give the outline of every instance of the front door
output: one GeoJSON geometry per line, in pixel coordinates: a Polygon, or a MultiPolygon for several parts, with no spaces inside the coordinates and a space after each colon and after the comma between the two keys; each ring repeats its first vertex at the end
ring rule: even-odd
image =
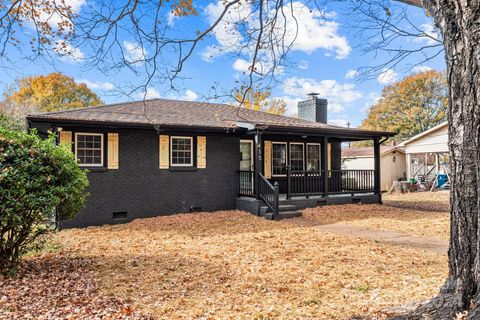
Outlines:
{"type": "Polygon", "coordinates": [[[253,170],[254,172],[253,159],[253,140],[241,140],[240,143],[240,187],[243,192],[248,194],[253,193],[254,181],[254,175],[253,170]]]}

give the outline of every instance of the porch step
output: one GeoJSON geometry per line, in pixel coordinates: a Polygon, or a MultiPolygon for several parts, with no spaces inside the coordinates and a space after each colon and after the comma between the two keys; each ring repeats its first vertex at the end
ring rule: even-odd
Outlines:
{"type": "MultiPolygon", "coordinates": [[[[290,205],[284,205],[280,204],[279,207],[279,212],[293,211],[297,210],[296,205],[288,204],[290,205]]],[[[271,210],[269,207],[265,206],[260,206],[259,211],[260,215],[263,216],[270,212],[271,214],[271,210]]]]}
{"type": "MultiPolygon", "coordinates": [[[[302,216],[302,212],[299,210],[296,210],[292,211],[287,211],[279,212],[278,220],[292,218],[296,217],[300,217],[302,216]]],[[[265,218],[269,220],[273,220],[274,219],[273,214],[272,212],[269,212],[265,214],[265,218]]]]}

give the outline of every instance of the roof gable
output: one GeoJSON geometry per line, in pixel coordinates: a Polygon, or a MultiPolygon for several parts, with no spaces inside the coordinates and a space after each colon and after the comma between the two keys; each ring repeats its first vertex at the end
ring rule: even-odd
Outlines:
{"type": "Polygon", "coordinates": [[[415,141],[428,135],[438,130],[443,128],[448,125],[448,122],[446,121],[425,131],[415,136],[414,136],[398,145],[403,146],[405,146],[410,143],[415,141]]]}

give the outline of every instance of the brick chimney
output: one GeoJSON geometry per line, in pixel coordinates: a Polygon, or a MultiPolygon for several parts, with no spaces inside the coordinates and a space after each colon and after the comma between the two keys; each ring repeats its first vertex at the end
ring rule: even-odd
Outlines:
{"type": "Polygon", "coordinates": [[[327,111],[328,103],[327,99],[318,98],[318,93],[309,93],[310,98],[306,100],[298,102],[298,116],[300,119],[318,122],[323,123],[327,123],[327,111]]]}
{"type": "MultiPolygon", "coordinates": [[[[328,107],[328,103],[327,99],[318,98],[318,93],[311,93],[307,95],[311,98],[306,100],[298,102],[298,115],[299,119],[313,121],[326,124],[328,119],[327,113],[328,107]]],[[[329,144],[330,160],[331,162],[329,167],[333,170],[341,170],[341,142],[330,142],[329,144]]]]}

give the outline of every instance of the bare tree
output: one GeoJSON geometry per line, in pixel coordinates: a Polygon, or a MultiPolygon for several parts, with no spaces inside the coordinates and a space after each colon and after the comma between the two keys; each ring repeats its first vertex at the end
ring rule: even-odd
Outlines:
{"type": "MultiPolygon", "coordinates": [[[[193,33],[177,32],[167,21],[166,16],[194,18],[198,13],[191,1],[104,0],[88,2],[80,15],[64,0],[47,1],[33,0],[0,1],[0,57],[8,60],[8,49],[19,45],[25,37],[18,37],[19,31],[33,25],[37,36],[30,39],[34,56],[53,52],[75,55],[77,48],[88,48],[89,54],[84,58],[88,66],[106,72],[126,68],[145,77],[141,87],[133,85],[126,93],[148,88],[153,82],[175,87],[175,81],[181,78],[185,66],[203,40],[223,34],[222,42],[209,48],[212,55],[221,55],[227,58],[240,58],[247,62],[242,83],[251,87],[254,83],[262,83],[267,87],[273,87],[278,80],[277,74],[288,62],[288,53],[292,50],[298,35],[298,3],[309,10],[317,10],[327,22],[325,6],[329,1],[346,6],[342,14],[354,15],[355,24],[365,41],[364,50],[390,54],[388,59],[364,70],[366,76],[381,72],[386,68],[394,68],[413,55],[420,55],[420,64],[445,52],[450,102],[449,116],[452,183],[451,202],[452,221],[449,257],[449,276],[439,296],[410,317],[418,318],[420,313],[430,314],[433,319],[449,319],[458,312],[467,312],[470,319],[480,318],[480,249],[479,226],[480,154],[479,150],[480,132],[480,88],[480,5],[478,0],[399,0],[408,4],[424,7],[434,19],[440,31],[441,38],[414,25],[399,5],[387,0],[286,1],[282,0],[224,0],[218,3],[217,10],[205,27],[193,33]],[[428,42],[417,47],[405,47],[402,40],[410,37],[427,38],[428,42]]],[[[214,87],[213,97],[221,95],[214,87]]]]}
{"type": "MultiPolygon", "coordinates": [[[[198,30],[176,30],[166,17],[195,19],[198,13],[191,1],[104,0],[100,1],[90,1],[80,8],[73,7],[70,0],[43,1],[39,0],[6,1],[0,8],[0,58],[8,59],[9,47],[19,47],[20,41],[29,40],[34,58],[57,54],[83,60],[86,68],[94,68],[110,74],[122,69],[128,69],[144,80],[140,83],[124,84],[123,91],[126,95],[141,92],[146,93],[149,86],[160,85],[176,89],[184,76],[183,70],[202,42],[215,36],[218,43],[209,46],[204,54],[204,59],[237,59],[244,64],[243,78],[239,82],[243,85],[268,88],[278,84],[278,77],[289,64],[288,54],[293,49],[298,36],[299,26],[298,18],[305,10],[312,11],[326,24],[332,20],[325,7],[331,2],[341,3],[344,13],[353,17],[358,30],[366,40],[363,50],[388,52],[391,56],[388,61],[363,69],[365,75],[372,76],[384,69],[394,67],[408,56],[416,53],[422,54],[425,61],[434,57],[433,48],[441,47],[441,42],[418,28],[408,18],[400,7],[393,8],[388,0],[337,1],[327,0],[306,0],[300,1],[286,0],[222,0],[209,5],[210,14],[206,25],[198,30]],[[395,46],[404,37],[429,37],[435,44],[404,49],[395,46]],[[30,36],[33,26],[35,35],[30,36]]],[[[231,97],[236,88],[223,89],[215,86],[208,98],[215,98],[226,95],[231,97]]]]}

